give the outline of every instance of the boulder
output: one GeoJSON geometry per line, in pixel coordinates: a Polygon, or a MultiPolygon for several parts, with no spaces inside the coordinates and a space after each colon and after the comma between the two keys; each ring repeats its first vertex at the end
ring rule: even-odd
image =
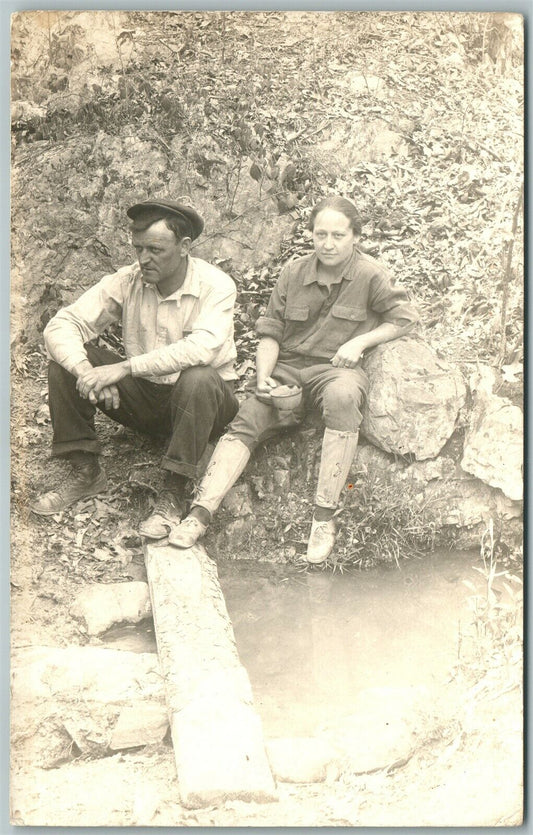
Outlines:
{"type": "Polygon", "coordinates": [[[137,623],[151,615],[151,606],[148,583],[140,581],[119,583],[95,584],[87,586],[78,594],[70,608],[71,615],[82,620],[89,635],[99,635],[115,624],[122,623],[137,623]]]}
{"type": "Polygon", "coordinates": [[[460,372],[448,363],[438,358],[433,350],[421,340],[410,337],[405,337],[379,346],[364,359],[363,366],[370,379],[370,389],[364,406],[361,432],[369,441],[387,452],[403,455],[413,455],[418,461],[436,457],[454,431],[458,414],[466,399],[466,388],[460,372]]]}
{"type": "Polygon", "coordinates": [[[496,534],[508,544],[520,541],[521,531],[522,505],[509,499],[498,489],[492,488],[480,480],[469,475],[452,458],[442,455],[433,460],[413,463],[394,476],[399,486],[419,508],[426,525],[431,525],[435,531],[450,527],[455,528],[454,540],[458,547],[478,547],[481,535],[492,518],[496,534]]]}
{"type": "Polygon", "coordinates": [[[488,485],[498,488],[512,501],[521,501],[523,494],[523,431],[524,423],[522,410],[508,400],[492,393],[494,378],[492,370],[484,367],[471,377],[470,386],[473,393],[474,403],[466,435],[461,466],[465,471],[474,475],[488,485]]]}

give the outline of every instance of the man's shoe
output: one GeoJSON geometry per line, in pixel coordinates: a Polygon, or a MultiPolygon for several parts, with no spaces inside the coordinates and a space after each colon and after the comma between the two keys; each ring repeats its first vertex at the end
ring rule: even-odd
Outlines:
{"type": "Polygon", "coordinates": [[[173,492],[166,490],[160,493],[157,499],[153,510],[150,516],[140,524],[139,531],[139,535],[152,539],[159,540],[167,537],[175,527],[180,523],[185,511],[183,504],[173,492]]]}
{"type": "Polygon", "coordinates": [[[73,466],[71,474],[58,489],[49,491],[38,497],[30,506],[30,510],[34,513],[41,516],[51,516],[61,512],[79,500],[91,498],[105,491],[107,486],[107,479],[104,469],[98,465],[89,468],[85,467],[73,466]]]}
{"type": "Polygon", "coordinates": [[[200,522],[195,516],[188,516],[174,529],[169,537],[169,544],[184,549],[192,547],[206,532],[208,526],[200,522]]]}
{"type": "Polygon", "coordinates": [[[333,519],[325,521],[318,521],[313,518],[306,558],[309,563],[315,564],[319,564],[325,561],[332,551],[335,541],[335,525],[333,519]]]}

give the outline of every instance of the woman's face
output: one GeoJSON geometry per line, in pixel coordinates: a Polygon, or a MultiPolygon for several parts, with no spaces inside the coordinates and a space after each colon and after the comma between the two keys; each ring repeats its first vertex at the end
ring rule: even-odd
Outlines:
{"type": "Polygon", "coordinates": [[[349,218],[341,212],[327,208],[318,213],[315,219],[313,231],[313,240],[316,254],[319,260],[326,266],[332,267],[342,264],[351,257],[353,249],[359,238],[354,233],[351,227],[349,218]]]}

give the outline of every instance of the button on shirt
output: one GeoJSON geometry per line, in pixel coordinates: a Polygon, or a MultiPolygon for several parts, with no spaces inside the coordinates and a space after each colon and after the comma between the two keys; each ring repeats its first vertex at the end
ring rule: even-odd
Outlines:
{"type": "Polygon", "coordinates": [[[234,367],[236,352],[233,336],[233,319],[236,290],[233,280],[218,268],[201,259],[188,256],[188,266],[183,286],[164,299],[155,285],[144,284],[138,263],[127,266],[104,278],[72,304],[59,311],[50,321],[44,331],[45,344],[51,358],[73,373],[77,365],[87,358],[84,344],[103,332],[112,323],[121,321],[125,353],[131,364],[132,376],[146,378],[159,384],[173,384],[179,377],[181,370],[193,366],[213,366],[224,380],[237,379],[234,367]]]}
{"type": "Polygon", "coordinates": [[[313,357],[322,360],[331,360],[341,345],[354,337],[368,332],[385,322],[410,330],[419,317],[411,304],[404,289],[395,285],[391,276],[375,259],[355,249],[343,273],[334,282],[320,283],[317,270],[319,262],[315,254],[296,259],[284,268],[272,293],[265,315],[258,319],[256,329],[258,336],[271,336],[280,344],[279,360],[286,361],[300,356],[313,357]]]}

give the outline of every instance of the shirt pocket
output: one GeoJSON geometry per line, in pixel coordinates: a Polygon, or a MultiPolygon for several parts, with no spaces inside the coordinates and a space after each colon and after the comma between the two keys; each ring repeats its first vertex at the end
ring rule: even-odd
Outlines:
{"type": "Polygon", "coordinates": [[[367,316],[366,307],[340,304],[334,304],[323,329],[322,334],[322,346],[325,352],[330,356],[334,355],[340,346],[355,336],[362,322],[366,320],[367,316]]]}
{"type": "Polygon", "coordinates": [[[339,304],[332,305],[331,313],[334,318],[342,320],[342,326],[350,328],[350,322],[355,325],[359,322],[366,320],[367,316],[367,312],[366,308],[359,306],[350,306],[339,304]]]}
{"type": "Polygon", "coordinates": [[[305,340],[309,327],[309,323],[310,309],[308,305],[287,305],[284,312],[284,326],[282,342],[285,349],[293,350],[305,340]]]}
{"type": "Polygon", "coordinates": [[[296,323],[307,322],[309,315],[309,306],[298,306],[290,305],[286,307],[285,314],[285,319],[292,323],[296,323]]]}

